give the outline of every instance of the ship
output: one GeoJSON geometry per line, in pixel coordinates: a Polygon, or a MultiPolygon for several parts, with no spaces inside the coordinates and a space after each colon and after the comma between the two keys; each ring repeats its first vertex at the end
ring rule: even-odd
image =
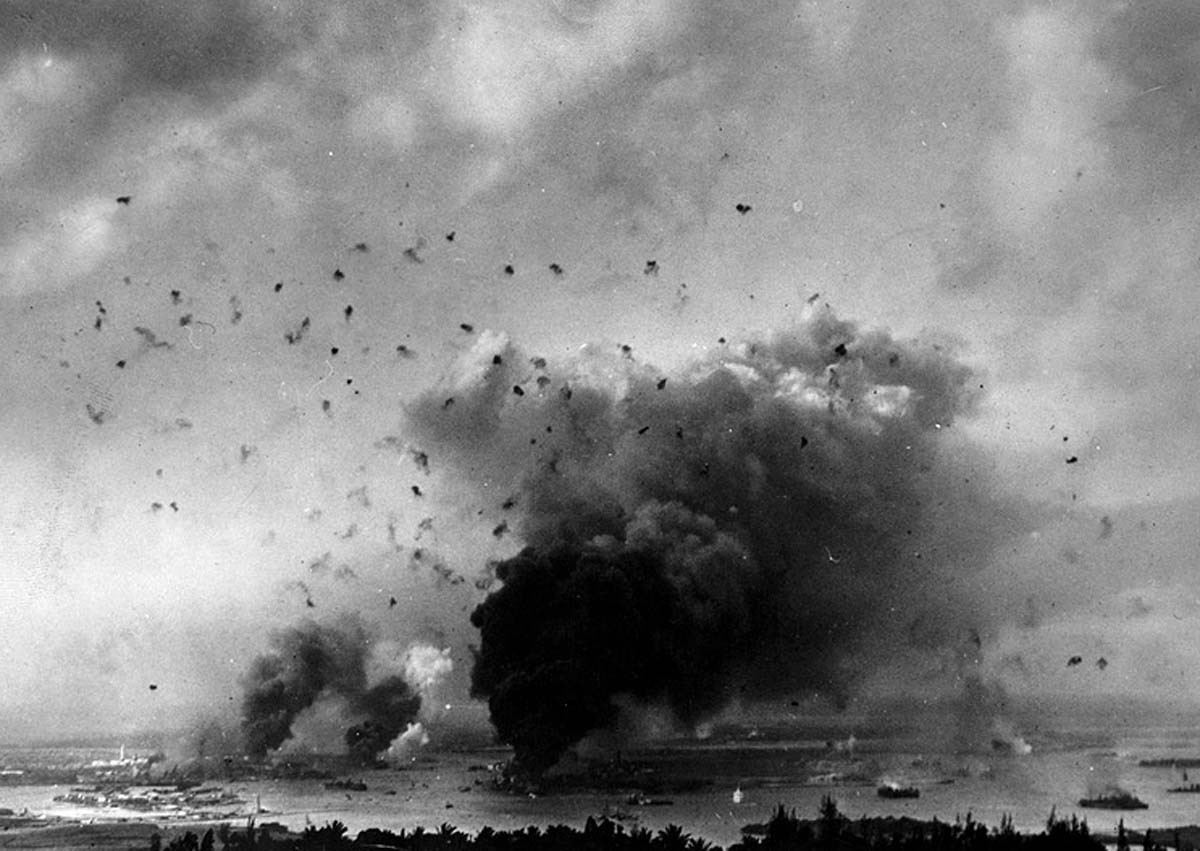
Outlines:
{"type": "Polygon", "coordinates": [[[877,789],[878,796],[882,798],[893,799],[914,799],[920,797],[920,791],[917,787],[909,786],[902,786],[893,782],[881,784],[877,789]]]}
{"type": "Polygon", "coordinates": [[[1183,769],[1200,767],[1200,757],[1192,756],[1187,757],[1173,757],[1146,759],[1142,759],[1137,762],[1140,767],[1166,767],[1183,769]]]}
{"type": "Polygon", "coordinates": [[[1118,810],[1129,810],[1148,809],[1149,805],[1130,793],[1123,791],[1112,791],[1093,797],[1080,799],[1077,805],[1087,808],[1118,810]]]}
{"type": "Polygon", "coordinates": [[[1171,787],[1166,790],[1169,793],[1184,793],[1195,794],[1200,793],[1200,783],[1193,782],[1185,786],[1181,786],[1171,787]]]}
{"type": "Polygon", "coordinates": [[[330,790],[355,791],[367,791],[368,787],[365,781],[348,779],[338,779],[324,783],[325,789],[330,790]]]}

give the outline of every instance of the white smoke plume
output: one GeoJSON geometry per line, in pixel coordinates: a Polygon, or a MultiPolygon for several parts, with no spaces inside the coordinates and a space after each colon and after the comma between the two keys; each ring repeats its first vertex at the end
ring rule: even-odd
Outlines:
{"type": "Polygon", "coordinates": [[[431,699],[436,689],[454,669],[450,647],[440,649],[433,645],[417,643],[410,646],[404,655],[403,664],[404,676],[411,686],[427,701],[431,699]]]}
{"type": "Polygon", "coordinates": [[[402,761],[412,759],[415,752],[429,744],[431,739],[424,725],[419,721],[409,723],[406,728],[389,746],[385,755],[388,760],[402,761]]]}

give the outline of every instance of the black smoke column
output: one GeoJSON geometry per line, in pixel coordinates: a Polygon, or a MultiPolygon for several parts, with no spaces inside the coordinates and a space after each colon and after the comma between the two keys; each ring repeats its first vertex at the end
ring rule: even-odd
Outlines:
{"type": "Polygon", "coordinates": [[[502,740],[515,746],[517,772],[538,776],[552,765],[566,748],[591,731],[609,726],[617,717],[616,695],[629,695],[646,702],[665,702],[683,722],[695,722],[726,702],[727,663],[746,638],[748,556],[732,539],[720,534],[712,524],[676,505],[646,505],[630,525],[628,540],[600,539],[581,546],[561,544],[544,551],[529,548],[496,568],[504,585],[473,611],[472,622],[481,632],[481,645],[472,674],[473,693],[488,698],[492,720],[502,740]],[[683,558],[690,559],[692,572],[686,573],[683,558]]]}

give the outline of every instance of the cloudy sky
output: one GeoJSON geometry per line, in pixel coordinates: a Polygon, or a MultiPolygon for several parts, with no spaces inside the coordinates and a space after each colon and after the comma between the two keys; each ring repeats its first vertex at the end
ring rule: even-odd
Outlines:
{"type": "Polygon", "coordinates": [[[521,548],[520,524],[497,534],[502,499],[420,442],[408,418],[419,394],[457,381],[482,347],[510,340],[529,358],[578,364],[583,350],[623,353],[667,376],[742,339],[800,326],[828,305],[839,317],[949,352],[974,369],[982,398],[954,427],[1008,493],[1037,507],[1037,527],[1005,542],[980,582],[1003,584],[1010,566],[1024,606],[992,621],[983,652],[989,672],[1014,690],[1199,696],[1200,579],[1193,575],[1200,474],[1196,323],[1200,316],[1200,8],[1180,2],[1033,2],[569,0],[336,2],[241,0],[72,2],[17,0],[0,9],[0,330],[4,405],[0,409],[0,681],[5,737],[170,724],[236,704],[248,660],[279,626],[358,611],[395,659],[416,639],[452,648],[457,667],[446,700],[464,702],[474,631],[466,617],[486,592],[485,564],[521,548]]]}

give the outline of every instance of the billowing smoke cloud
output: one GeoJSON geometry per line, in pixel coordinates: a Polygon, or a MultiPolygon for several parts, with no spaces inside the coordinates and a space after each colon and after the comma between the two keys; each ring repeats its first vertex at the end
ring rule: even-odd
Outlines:
{"type": "Polygon", "coordinates": [[[378,757],[418,714],[421,704],[421,697],[414,693],[406,679],[401,676],[393,676],[372,687],[355,700],[355,706],[368,715],[367,719],[349,728],[346,733],[346,742],[351,755],[364,764],[374,762],[378,757]]]}
{"type": "Polygon", "coordinates": [[[488,698],[493,723],[522,769],[539,773],[589,731],[611,726],[625,701],[667,706],[680,721],[693,726],[736,697],[805,692],[844,697],[860,674],[911,651],[948,644],[989,617],[971,580],[998,538],[1018,528],[1021,512],[990,485],[987,462],[951,429],[974,405],[980,383],[944,343],[894,340],[883,331],[865,331],[825,310],[811,314],[795,332],[725,346],[674,375],[638,365],[626,348],[607,356],[590,349],[561,371],[519,352],[501,335],[483,335],[445,386],[425,395],[409,410],[413,426],[442,461],[452,461],[496,498],[498,513],[517,512],[525,549],[494,568],[501,585],[472,614],[482,639],[471,680],[476,694],[488,698]]]}
{"type": "Polygon", "coordinates": [[[733,537],[720,533],[712,519],[696,515],[679,504],[652,501],[639,507],[623,531],[623,539],[605,535],[589,542],[562,542],[545,549],[530,547],[496,569],[503,586],[475,610],[471,620],[482,632],[482,649],[471,681],[477,693],[491,698],[492,720],[502,738],[513,745],[522,764],[536,771],[550,766],[564,749],[591,731],[614,723],[619,709],[613,698],[626,693],[645,700],[665,700],[679,719],[693,724],[720,706],[728,697],[724,689],[733,662],[750,652],[755,612],[764,608],[757,598],[766,585],[761,569],[733,537]]]}
{"type": "Polygon", "coordinates": [[[419,722],[408,723],[406,728],[390,745],[387,751],[387,756],[392,759],[401,760],[409,758],[413,752],[428,745],[431,739],[423,723],[419,722]]]}
{"type": "Polygon", "coordinates": [[[292,726],[298,716],[325,695],[342,698],[356,720],[349,723],[344,739],[351,756],[365,763],[373,762],[418,714],[422,700],[403,675],[392,675],[368,686],[367,662],[371,641],[363,627],[354,621],[340,628],[309,622],[274,633],[271,650],[255,659],[245,677],[242,730],[245,750],[258,757],[283,745],[292,734],[292,726]]]}
{"type": "Polygon", "coordinates": [[[372,762],[385,752],[392,757],[403,757],[415,748],[428,744],[430,738],[423,724],[416,720],[419,716],[427,720],[437,717],[439,710],[435,700],[437,688],[454,668],[449,648],[440,649],[430,644],[415,643],[406,650],[402,659],[403,675],[389,677],[368,691],[358,705],[369,709],[370,719],[347,730],[346,742],[351,754],[364,763],[372,762]]]}
{"type": "Polygon", "coordinates": [[[260,755],[277,748],[289,737],[292,723],[301,711],[311,706],[325,690],[344,695],[357,695],[367,690],[364,664],[366,641],[361,630],[347,632],[310,622],[275,633],[272,638],[272,651],[255,659],[246,675],[246,690],[243,701],[243,730],[246,749],[251,754],[260,755]]]}
{"type": "Polygon", "coordinates": [[[440,648],[427,644],[413,644],[406,652],[403,659],[404,676],[415,687],[424,699],[430,699],[435,689],[454,669],[450,648],[440,648]]]}

